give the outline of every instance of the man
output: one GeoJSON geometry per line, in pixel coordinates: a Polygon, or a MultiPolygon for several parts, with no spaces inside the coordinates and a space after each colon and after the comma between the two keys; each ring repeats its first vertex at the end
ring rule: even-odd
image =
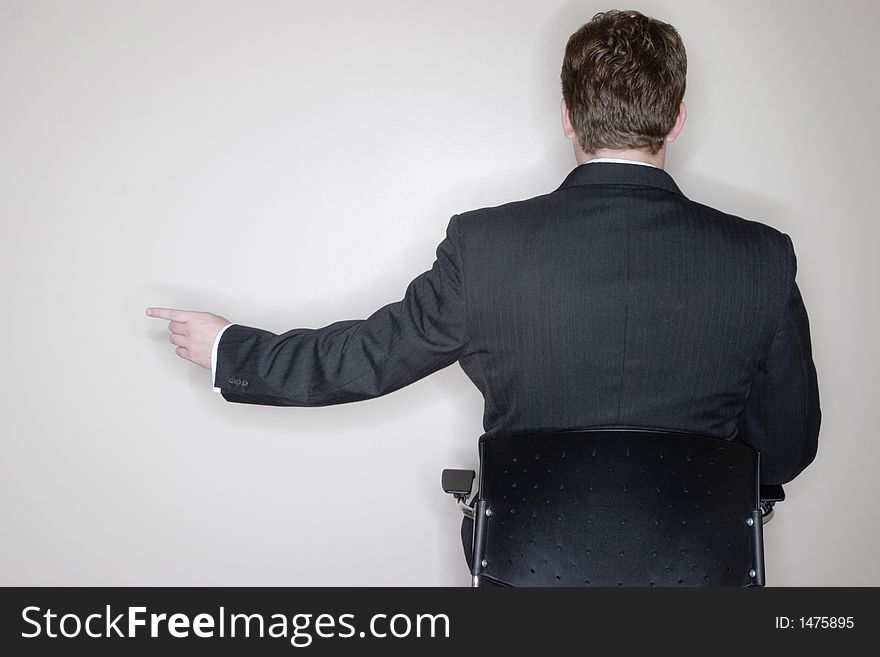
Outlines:
{"type": "Polygon", "coordinates": [[[764,483],[788,483],[814,459],[821,417],[807,316],[795,278],[796,260],[790,237],[763,224],[732,216],[688,199],[663,169],[667,144],[675,140],[685,123],[686,51],[675,28],[632,11],[600,13],[570,37],[562,69],[562,120],[565,136],[573,141],[577,165],[555,191],[527,200],[453,215],[431,269],[412,280],[401,300],[382,307],[364,320],[339,321],[319,329],[297,328],[278,335],[206,313],[152,307],[146,314],[168,320],[177,355],[213,371],[214,387],[230,402],[286,406],[319,406],[352,402],[387,394],[457,361],[485,397],[484,430],[491,437],[544,430],[615,426],[673,429],[744,440],[761,451],[764,483]]]}

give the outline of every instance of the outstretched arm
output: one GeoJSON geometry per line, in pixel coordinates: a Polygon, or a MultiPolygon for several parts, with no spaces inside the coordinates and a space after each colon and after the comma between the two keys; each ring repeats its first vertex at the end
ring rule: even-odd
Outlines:
{"type": "Polygon", "coordinates": [[[445,238],[436,249],[436,259],[431,268],[410,282],[402,299],[384,306],[365,319],[338,321],[322,328],[297,328],[278,335],[262,329],[206,319],[210,327],[198,341],[206,349],[200,364],[211,367],[211,348],[219,330],[224,330],[218,343],[214,384],[228,401],[283,406],[319,406],[356,401],[380,396],[396,390],[455,362],[467,344],[466,307],[460,241],[456,214],[448,223],[445,238]]]}

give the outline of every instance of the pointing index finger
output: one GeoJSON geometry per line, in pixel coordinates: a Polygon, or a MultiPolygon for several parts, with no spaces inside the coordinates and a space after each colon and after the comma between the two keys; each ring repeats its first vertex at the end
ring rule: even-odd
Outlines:
{"type": "Polygon", "coordinates": [[[186,322],[194,311],[189,311],[177,309],[160,308],[152,307],[146,309],[146,313],[148,316],[181,322],[186,322]]]}

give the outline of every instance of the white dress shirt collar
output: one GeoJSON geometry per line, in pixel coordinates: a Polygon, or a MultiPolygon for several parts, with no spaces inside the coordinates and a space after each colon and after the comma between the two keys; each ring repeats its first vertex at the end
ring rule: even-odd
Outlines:
{"type": "Polygon", "coordinates": [[[655,165],[645,162],[627,159],[617,158],[602,157],[589,160],[584,164],[605,162],[616,163],[620,163],[642,165],[657,168],[655,165]]]}

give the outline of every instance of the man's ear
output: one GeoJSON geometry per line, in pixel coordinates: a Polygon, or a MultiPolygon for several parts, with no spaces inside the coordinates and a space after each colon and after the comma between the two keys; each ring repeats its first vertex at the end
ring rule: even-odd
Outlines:
{"type": "Polygon", "coordinates": [[[561,102],[562,126],[563,126],[564,136],[568,139],[573,139],[576,137],[576,133],[572,125],[568,108],[564,97],[561,102]]]}
{"type": "Polygon", "coordinates": [[[674,141],[682,130],[687,117],[687,109],[685,104],[682,100],[677,117],[673,127],[667,135],[665,139],[668,143],[674,141]]]}

